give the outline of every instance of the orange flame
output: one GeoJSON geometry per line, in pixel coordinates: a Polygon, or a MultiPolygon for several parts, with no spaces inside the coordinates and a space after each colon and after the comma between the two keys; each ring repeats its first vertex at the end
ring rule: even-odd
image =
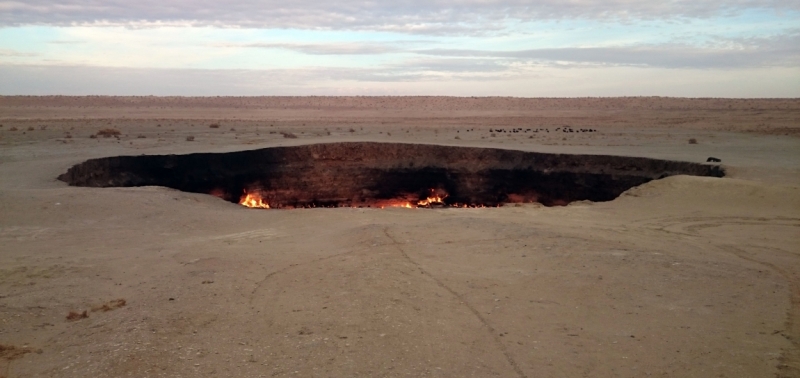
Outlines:
{"type": "Polygon", "coordinates": [[[417,206],[429,206],[433,204],[444,204],[444,199],[449,196],[445,193],[442,195],[437,194],[435,190],[431,189],[430,192],[431,193],[426,199],[418,201],[417,206]]]}
{"type": "MultiPolygon", "coordinates": [[[[379,200],[368,202],[351,204],[352,207],[360,207],[364,206],[384,209],[385,208],[420,208],[443,207],[466,208],[483,208],[487,206],[483,204],[465,203],[452,203],[448,205],[444,202],[449,196],[443,189],[430,189],[427,199],[418,200],[416,195],[410,194],[400,198],[379,200]]],[[[267,201],[263,198],[261,193],[257,191],[249,193],[245,190],[239,200],[239,204],[246,207],[255,208],[270,209],[271,207],[267,201]]],[[[317,203],[310,203],[298,207],[302,208],[312,208],[317,207],[317,203]]],[[[297,207],[290,205],[278,206],[286,209],[297,207]]],[[[517,198],[511,198],[512,202],[516,202],[517,198]]],[[[496,204],[498,208],[502,204],[496,204]]],[[[337,205],[341,207],[342,203],[337,205]]]]}
{"type": "Polygon", "coordinates": [[[388,207],[412,208],[414,208],[417,206],[412,205],[412,203],[404,199],[394,199],[392,200],[383,200],[379,201],[374,205],[382,209],[388,207]]]}
{"type": "Polygon", "coordinates": [[[257,193],[248,193],[246,191],[240,199],[239,204],[247,207],[254,208],[260,208],[269,209],[270,207],[268,203],[262,199],[261,195],[257,193]]]}

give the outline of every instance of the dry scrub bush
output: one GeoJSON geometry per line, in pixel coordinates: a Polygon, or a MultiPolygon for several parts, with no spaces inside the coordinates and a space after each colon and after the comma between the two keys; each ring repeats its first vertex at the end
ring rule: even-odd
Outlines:
{"type": "Polygon", "coordinates": [[[688,141],[689,144],[696,144],[698,143],[696,139],[694,138],[690,138],[688,141]]]}
{"type": "Polygon", "coordinates": [[[187,136],[186,139],[186,141],[194,141],[195,139],[195,137],[193,136],[187,136]]]}
{"type": "Polygon", "coordinates": [[[281,132],[284,138],[287,138],[294,139],[298,137],[294,134],[289,132],[281,132]]]}
{"type": "Polygon", "coordinates": [[[215,123],[211,124],[208,126],[211,128],[219,128],[220,126],[219,124],[215,123]]]}
{"type": "Polygon", "coordinates": [[[91,309],[92,312],[102,311],[105,312],[120,308],[126,305],[126,299],[116,299],[103,304],[99,306],[96,306],[91,309]]]}
{"type": "Polygon", "coordinates": [[[107,128],[101,130],[97,132],[97,136],[101,136],[105,138],[114,137],[118,137],[121,133],[120,131],[112,128],[107,128]]]}
{"type": "Polygon", "coordinates": [[[85,311],[78,313],[79,312],[70,311],[68,315],[66,317],[67,320],[72,321],[76,321],[82,319],[88,318],[88,315],[87,311],[85,311]]]}
{"type": "Polygon", "coordinates": [[[21,357],[28,353],[34,352],[39,354],[43,353],[41,349],[34,349],[27,347],[21,347],[21,348],[11,345],[0,344],[0,358],[10,361],[21,357]]]}

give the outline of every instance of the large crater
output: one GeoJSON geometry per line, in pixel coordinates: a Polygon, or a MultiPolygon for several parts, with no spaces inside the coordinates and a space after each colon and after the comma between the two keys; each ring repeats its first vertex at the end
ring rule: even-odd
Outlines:
{"type": "Polygon", "coordinates": [[[106,187],[162,186],[190,192],[211,194],[232,202],[257,207],[284,208],[311,207],[379,207],[496,206],[512,202],[538,202],[547,206],[560,205],[579,200],[602,201],[612,200],[628,189],[652,180],[674,175],[687,175],[721,177],[725,174],[720,166],[634,157],[591,155],[548,154],[498,149],[390,143],[353,142],[283,147],[224,153],[198,153],[183,155],[153,155],[109,157],[90,160],[72,167],[58,178],[72,186],[106,187]]]}

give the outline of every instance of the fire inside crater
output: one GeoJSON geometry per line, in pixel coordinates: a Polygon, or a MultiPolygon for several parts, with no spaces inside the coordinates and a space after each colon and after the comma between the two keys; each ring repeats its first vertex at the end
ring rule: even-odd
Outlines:
{"type": "Polygon", "coordinates": [[[700,176],[723,177],[725,172],[717,165],[617,156],[550,154],[486,148],[363,142],[349,142],[272,148],[224,153],[199,153],[183,155],[151,155],[110,157],[90,160],[72,167],[58,178],[74,186],[107,187],[162,186],[189,192],[210,194],[247,207],[267,209],[328,207],[421,208],[500,206],[505,203],[538,202],[547,206],[562,205],[579,200],[602,201],[612,200],[628,189],[656,179],[679,174],[700,176]]]}

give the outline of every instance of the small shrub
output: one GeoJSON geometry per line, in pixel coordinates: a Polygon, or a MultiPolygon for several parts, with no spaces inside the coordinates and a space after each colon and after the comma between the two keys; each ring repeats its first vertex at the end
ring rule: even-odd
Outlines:
{"type": "Polygon", "coordinates": [[[294,139],[298,137],[294,134],[289,132],[281,132],[284,138],[287,138],[294,139]]]}
{"type": "Polygon", "coordinates": [[[34,349],[27,347],[17,347],[13,345],[0,344],[0,358],[7,361],[11,361],[22,357],[26,354],[31,353],[35,353],[40,354],[44,352],[40,349],[34,349]]]}
{"type": "Polygon", "coordinates": [[[186,141],[194,141],[195,139],[195,137],[193,136],[187,136],[186,139],[186,141]]]}
{"type": "Polygon", "coordinates": [[[114,137],[118,137],[121,133],[120,131],[112,128],[107,128],[101,130],[97,132],[97,136],[101,136],[105,138],[114,137]]]}
{"type": "Polygon", "coordinates": [[[136,138],[143,139],[147,137],[144,135],[140,134],[136,136],[138,137],[136,138]]]}
{"type": "Polygon", "coordinates": [[[101,311],[106,312],[123,307],[127,304],[125,299],[116,299],[103,304],[98,306],[93,307],[91,311],[94,312],[101,311]]]}
{"type": "Polygon", "coordinates": [[[68,315],[66,317],[67,320],[72,321],[76,321],[82,319],[88,318],[88,313],[89,312],[85,311],[78,313],[79,312],[70,311],[68,315]]]}
{"type": "Polygon", "coordinates": [[[89,136],[89,138],[94,139],[98,138],[97,137],[97,135],[93,134],[89,136]]]}
{"type": "Polygon", "coordinates": [[[219,128],[220,126],[219,124],[215,123],[211,124],[208,126],[211,128],[219,128]]]}
{"type": "Polygon", "coordinates": [[[34,131],[34,127],[30,126],[29,126],[27,130],[30,131],[34,131]]]}
{"type": "Polygon", "coordinates": [[[15,127],[12,127],[8,130],[11,131],[16,131],[19,130],[15,127]]]}
{"type": "Polygon", "coordinates": [[[697,139],[693,138],[690,138],[688,141],[689,144],[698,144],[697,139]]]}

